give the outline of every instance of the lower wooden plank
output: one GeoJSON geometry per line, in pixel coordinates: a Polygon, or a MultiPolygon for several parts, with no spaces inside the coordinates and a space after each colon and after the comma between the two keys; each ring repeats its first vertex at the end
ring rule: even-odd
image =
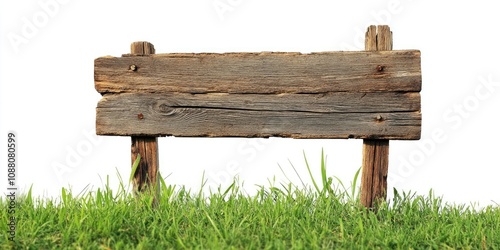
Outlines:
{"type": "Polygon", "coordinates": [[[147,136],[225,137],[280,137],[303,138],[348,138],[393,139],[414,140],[420,138],[421,118],[418,93],[406,93],[415,97],[418,103],[413,103],[406,98],[402,101],[385,106],[391,100],[386,100],[374,103],[368,102],[357,108],[349,103],[335,102],[331,104],[319,101],[315,103],[315,99],[322,99],[320,95],[300,99],[288,96],[289,105],[276,96],[270,98],[265,95],[249,98],[244,95],[240,98],[219,98],[224,95],[132,94],[106,95],[99,103],[97,109],[96,132],[100,135],[147,136]]]}

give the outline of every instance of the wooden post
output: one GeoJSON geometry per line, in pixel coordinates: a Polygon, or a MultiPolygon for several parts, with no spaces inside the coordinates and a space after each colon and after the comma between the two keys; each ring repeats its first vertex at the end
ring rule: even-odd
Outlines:
{"type": "MultiPolygon", "coordinates": [[[[157,137],[141,136],[132,136],[131,155],[132,165],[135,161],[139,153],[141,157],[140,163],[135,173],[133,183],[135,192],[144,192],[150,190],[154,191],[154,197],[153,204],[157,204],[159,196],[159,165],[158,142],[157,137]]],[[[131,56],[146,56],[151,54],[155,54],[155,50],[153,44],[146,42],[135,42],[131,44],[131,56]]],[[[147,115],[139,113],[137,119],[144,120],[148,119],[147,115]]],[[[137,71],[141,70],[132,64],[130,70],[137,71]]]]}
{"type": "MultiPolygon", "coordinates": [[[[379,200],[385,200],[387,192],[387,182],[389,155],[389,140],[365,139],[363,141],[363,151],[361,193],[361,204],[368,208],[373,208],[379,200]]],[[[371,25],[366,32],[365,45],[365,51],[379,51],[392,50],[392,33],[388,25],[381,25],[377,26],[371,25]]],[[[380,70],[384,70],[384,65],[380,65],[380,70]]],[[[385,119],[378,115],[377,119],[385,119]]]]}

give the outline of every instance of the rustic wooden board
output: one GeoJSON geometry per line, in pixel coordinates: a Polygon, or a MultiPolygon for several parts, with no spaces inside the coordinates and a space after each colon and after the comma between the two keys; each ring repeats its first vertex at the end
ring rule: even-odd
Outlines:
{"type": "Polygon", "coordinates": [[[419,93],[390,93],[330,93],[321,95],[309,94],[283,94],[277,95],[245,94],[229,94],[135,93],[105,95],[98,104],[96,126],[97,134],[105,135],[167,136],[165,135],[199,137],[268,137],[272,136],[298,138],[366,138],[389,139],[419,139],[421,126],[420,99],[419,93]]]}
{"type": "Polygon", "coordinates": [[[223,93],[305,93],[350,92],[403,91],[417,92],[421,90],[420,50],[404,50],[404,51],[340,52],[329,52],[305,54],[295,53],[235,53],[213,54],[208,53],[198,54],[160,54],[145,56],[103,57],[95,59],[95,70],[94,74],[96,90],[101,93],[145,92],[155,93],[160,92],[208,93],[218,92],[223,93]]]}

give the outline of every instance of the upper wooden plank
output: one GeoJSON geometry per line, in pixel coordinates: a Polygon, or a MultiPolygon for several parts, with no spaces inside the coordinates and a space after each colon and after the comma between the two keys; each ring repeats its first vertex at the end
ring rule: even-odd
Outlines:
{"type": "Polygon", "coordinates": [[[265,52],[261,53],[233,53],[215,54],[211,53],[191,54],[160,54],[145,56],[103,57],[95,59],[95,70],[94,74],[96,91],[102,93],[147,92],[151,93],[168,92],[201,93],[253,93],[257,94],[296,93],[357,92],[377,92],[381,91],[398,92],[419,92],[421,88],[420,50],[405,50],[403,51],[385,51],[327,52],[306,54],[265,52]]]}

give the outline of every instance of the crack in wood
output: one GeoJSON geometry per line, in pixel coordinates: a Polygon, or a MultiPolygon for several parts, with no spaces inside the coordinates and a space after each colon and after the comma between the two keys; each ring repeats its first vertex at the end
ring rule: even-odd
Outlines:
{"type": "MultiPolygon", "coordinates": [[[[320,112],[322,111],[298,110],[290,110],[284,109],[280,110],[264,109],[237,108],[229,107],[224,107],[202,106],[191,106],[175,105],[169,106],[171,105],[160,104],[161,108],[160,108],[162,112],[174,112],[173,109],[197,109],[204,110],[202,109],[219,110],[240,111],[263,112],[289,112],[319,114],[373,114],[382,113],[379,111],[373,111],[369,112],[363,111],[333,111],[327,112],[329,111],[320,112]]],[[[379,123],[388,120],[388,118],[381,117],[380,119],[375,116],[374,120],[379,123]]],[[[417,111],[391,111],[391,113],[413,113],[417,111]]]]}

